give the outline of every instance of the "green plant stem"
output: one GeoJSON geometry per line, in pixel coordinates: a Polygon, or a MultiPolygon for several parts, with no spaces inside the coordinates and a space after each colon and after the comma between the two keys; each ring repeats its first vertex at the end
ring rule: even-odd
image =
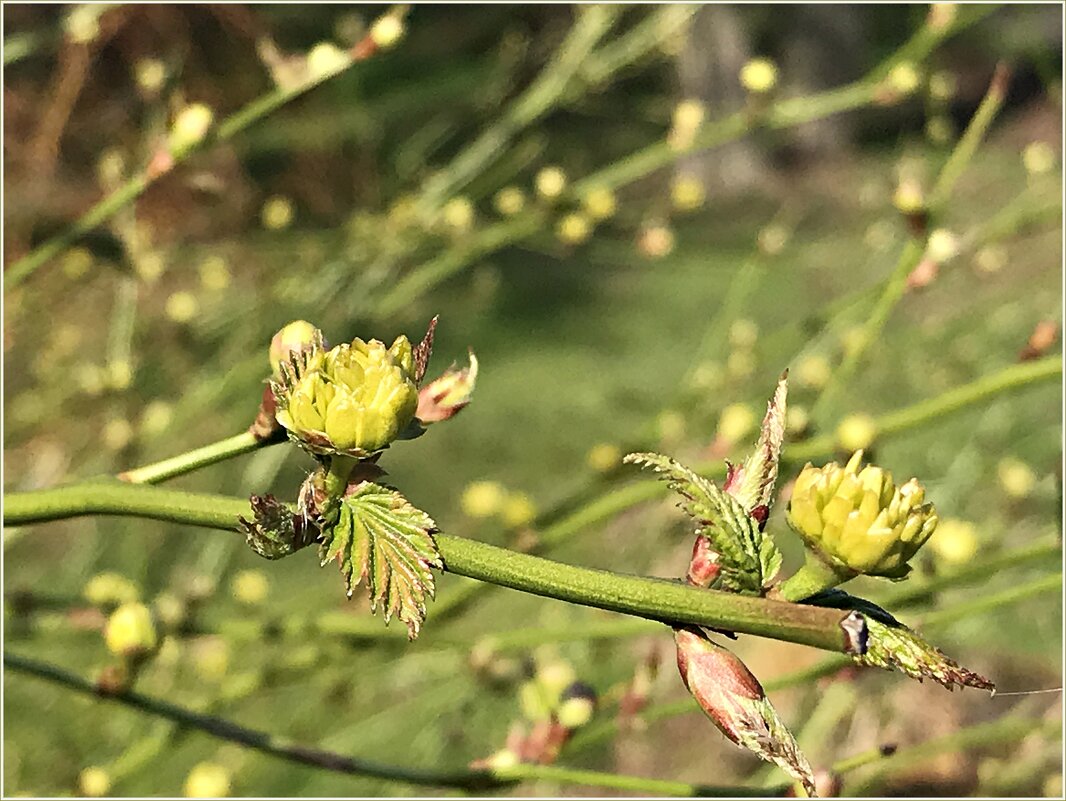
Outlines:
{"type": "Polygon", "coordinates": [[[1042,563],[1054,557],[1056,565],[1061,559],[1062,545],[1055,536],[1039,540],[1027,546],[1006,551],[982,562],[922,581],[911,580],[887,593],[877,601],[882,606],[895,610],[909,608],[932,599],[940,592],[993,577],[1010,568],[1033,563],[1042,563]]]}
{"type": "Polygon", "coordinates": [[[981,614],[993,612],[1005,606],[1011,605],[1048,592],[1061,589],[1063,578],[1061,573],[1043,577],[998,593],[986,596],[946,609],[934,611],[922,616],[916,626],[922,630],[946,626],[961,619],[981,614]]]}
{"type": "MultiPolygon", "coordinates": [[[[665,142],[655,143],[632,153],[572,184],[565,193],[565,200],[578,201],[592,189],[616,189],[638,180],[682,158],[734,141],[760,126],[777,129],[810,122],[872,103],[876,98],[880,81],[891,66],[903,60],[921,61],[946,38],[971,24],[988,10],[962,10],[955,24],[939,31],[924,26],[891,58],[864,78],[852,84],[806,97],[784,100],[772,105],[758,118],[739,112],[703,126],[690,149],[675,150],[665,142]]],[[[379,319],[393,316],[415,297],[435,287],[485,254],[528,237],[540,229],[547,217],[542,210],[535,210],[518,218],[491,226],[478,234],[463,248],[454,249],[399,278],[372,312],[379,319]]],[[[431,196],[440,195],[435,189],[431,196]]]]}
{"type": "Polygon", "coordinates": [[[886,774],[916,765],[939,755],[1015,742],[1034,734],[1060,738],[1062,733],[1060,721],[1056,720],[1042,720],[1012,715],[997,720],[965,727],[947,735],[903,748],[875,763],[877,768],[860,781],[847,788],[843,795],[854,796],[866,795],[883,780],[886,774]]]}
{"type": "MultiPolygon", "coordinates": [[[[1011,366],[935,397],[881,416],[875,420],[881,440],[916,429],[983,402],[1061,376],[1062,372],[1062,356],[1055,356],[1011,366]]],[[[668,490],[662,482],[644,481],[611,488],[541,530],[539,541],[541,549],[557,546],[583,531],[640,504],[667,494],[668,490]]],[[[781,457],[786,464],[795,464],[833,454],[836,446],[834,435],[824,435],[786,446],[781,457]]],[[[483,584],[468,584],[440,598],[433,613],[439,618],[452,613],[489,588],[483,584]]],[[[712,477],[725,471],[724,463],[718,459],[695,464],[696,472],[712,477]]]]}
{"type": "MultiPolygon", "coordinates": [[[[39,268],[67,249],[138,198],[150,186],[169,171],[152,171],[146,166],[119,188],[101,200],[67,228],[10,265],[4,272],[5,289],[12,289],[39,268]]],[[[376,48],[369,47],[359,51],[358,46],[349,53],[349,62],[342,68],[326,75],[314,77],[294,86],[276,88],[253,101],[219,123],[214,132],[198,142],[173,154],[175,167],[200,152],[219,142],[228,140],[284,105],[325,81],[342,73],[359,61],[373,53],[376,48]],[[366,56],[354,57],[351,52],[366,52],[366,56]]]]}
{"type": "Polygon", "coordinates": [[[257,439],[251,432],[245,432],[233,436],[161,461],[119,473],[118,478],[125,482],[135,484],[156,484],[219,462],[256,450],[274,442],[257,439]]]}
{"type": "MultiPolygon", "coordinates": [[[[1061,376],[1063,364],[1061,356],[1050,356],[1038,360],[1011,365],[991,374],[937,396],[880,416],[875,421],[879,440],[910,431],[985,401],[1061,376]]],[[[835,447],[835,435],[827,434],[788,446],[782,457],[792,464],[832,453],[835,447]]]]}
{"type": "Polygon", "coordinates": [[[5,651],[3,658],[5,668],[59,685],[83,695],[95,696],[104,701],[120,704],[239,745],[288,761],[334,772],[422,786],[456,788],[476,791],[506,786],[521,780],[540,779],[576,785],[622,789],[654,795],[719,796],[754,795],[753,791],[742,788],[717,787],[554,766],[520,765],[505,769],[475,769],[432,770],[377,763],[317,748],[300,745],[281,737],[250,729],[223,718],[198,713],[163,700],[131,691],[108,695],[101,695],[92,682],[54,665],[5,651]]]}
{"type": "Polygon", "coordinates": [[[820,557],[808,551],[806,557],[804,565],[794,574],[780,583],[771,593],[772,597],[791,602],[800,602],[824,590],[832,588],[846,581],[848,577],[842,577],[820,557]]]}
{"type": "Polygon", "coordinates": [[[988,89],[982,101],[964,132],[941,169],[927,204],[931,213],[938,213],[948,200],[959,178],[967,168],[1005,100],[1009,79],[1009,73],[1005,65],[1000,63],[996,67],[988,89]]]}
{"type": "MultiPolygon", "coordinates": [[[[811,418],[817,420],[820,413],[831,404],[853,376],[868,347],[876,341],[892,313],[906,292],[908,278],[925,253],[925,236],[918,239],[911,239],[904,248],[895,267],[862,327],[856,345],[850,348],[810,409],[811,418]]],[[[931,214],[938,212],[948,200],[958,178],[967,167],[1001,106],[1005,96],[1007,79],[1005,68],[998,66],[986,95],[940,172],[927,207],[931,214]]]]}
{"type": "MultiPolygon", "coordinates": [[[[604,571],[568,565],[439,532],[435,537],[447,571],[538,595],[666,622],[683,622],[779,639],[845,653],[849,646],[847,636],[839,625],[844,616],[838,611],[698,589],[665,580],[615,574],[604,571]]],[[[225,530],[234,530],[239,516],[250,516],[249,504],[242,499],[176,491],[141,485],[103,482],[4,495],[4,525],[27,524],[87,515],[116,515],[140,517],[225,530]]]]}
{"type": "Polygon", "coordinates": [[[437,211],[443,202],[466,185],[492,159],[497,157],[519,131],[539,119],[560,101],[571,87],[581,67],[593,49],[608,32],[620,11],[607,6],[588,7],[576,19],[566,38],[532,85],[503,111],[500,117],[457,156],[448,167],[429,180],[420,195],[417,205],[419,213],[428,217],[437,211]]]}
{"type": "MultiPolygon", "coordinates": [[[[1057,574],[975,601],[965,602],[942,611],[926,615],[921,624],[922,631],[927,632],[955,622],[1020,602],[1036,595],[1061,587],[1062,575],[1057,574]]],[[[806,684],[831,675],[844,668],[855,664],[850,657],[840,655],[832,655],[807,668],[764,682],[764,689],[769,693],[806,684]]],[[[585,749],[614,736],[618,730],[617,720],[607,720],[584,728],[571,740],[567,747],[568,754],[585,749]]],[[[653,706],[639,715],[645,724],[686,714],[702,712],[690,697],[679,701],[653,706]]]]}

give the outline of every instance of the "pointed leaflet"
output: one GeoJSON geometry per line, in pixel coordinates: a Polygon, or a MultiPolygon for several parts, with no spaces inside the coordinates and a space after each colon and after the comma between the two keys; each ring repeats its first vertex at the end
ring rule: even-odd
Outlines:
{"type": "Polygon", "coordinates": [[[768,512],[773,500],[782,444],[784,438],[787,391],[787,370],[781,376],[774,394],[770,401],[762,423],[760,435],[753,452],[740,467],[731,467],[724,489],[731,495],[750,513],[759,507],[765,507],[768,512]]]}
{"type": "Polygon", "coordinates": [[[988,679],[959,665],[921,637],[915,632],[897,621],[893,625],[867,615],[868,637],[866,654],[852,657],[861,664],[878,667],[888,670],[896,669],[919,681],[929,677],[951,691],[956,685],[994,691],[996,685],[988,679]]]}
{"type": "Polygon", "coordinates": [[[738,501],[718,488],[714,483],[668,457],[653,453],[634,453],[626,456],[624,461],[650,467],[664,476],[669,486],[687,500],[681,507],[698,522],[697,533],[706,536],[714,550],[720,554],[720,571],[716,587],[734,592],[758,594],[773,578],[780,566],[781,556],[772,539],[759,529],[759,524],[738,501]]]}
{"type": "Polygon", "coordinates": [[[836,589],[821,592],[803,602],[805,603],[859,611],[865,618],[868,630],[865,654],[852,656],[857,663],[889,670],[895,669],[919,681],[930,678],[950,690],[957,686],[994,690],[995,684],[987,678],[962,667],[878,605],[836,589]]]}
{"type": "Polygon", "coordinates": [[[343,499],[337,523],[324,534],[320,550],[321,564],[336,560],[345,579],[349,598],[357,585],[365,580],[373,612],[382,606],[386,625],[394,614],[407,625],[410,639],[417,637],[426,613],[426,598],[434,597],[435,585],[431,568],[441,568],[442,563],[436,544],[429,532],[435,528],[435,522],[396,491],[370,482],[363,482],[343,499]]]}

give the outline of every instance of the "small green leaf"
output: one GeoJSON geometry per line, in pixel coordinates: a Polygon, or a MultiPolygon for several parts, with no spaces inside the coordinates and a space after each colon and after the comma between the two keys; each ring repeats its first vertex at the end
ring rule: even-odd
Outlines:
{"type": "Polygon", "coordinates": [[[761,506],[768,512],[773,501],[782,444],[784,439],[787,392],[787,370],[780,378],[774,394],[770,401],[761,426],[760,435],[754,450],[742,466],[732,468],[724,488],[726,492],[734,497],[749,513],[761,506]]]}
{"type": "Polygon", "coordinates": [[[625,457],[624,462],[649,467],[662,474],[670,487],[688,501],[680,506],[697,521],[697,533],[706,536],[720,556],[721,571],[716,586],[729,591],[741,593],[760,594],[773,578],[781,564],[781,555],[772,539],[759,529],[759,524],[737,500],[724,492],[714,483],[668,457],[653,453],[632,453],[625,457]]]}
{"type": "Polygon", "coordinates": [[[416,638],[426,614],[426,599],[434,597],[435,585],[431,568],[442,568],[442,560],[430,532],[436,527],[430,516],[415,507],[396,490],[365,481],[342,500],[337,523],[324,533],[320,549],[321,564],[335,560],[340,567],[350,597],[358,585],[365,580],[373,612],[382,607],[386,625],[394,614],[407,625],[410,639],[416,638]]]}

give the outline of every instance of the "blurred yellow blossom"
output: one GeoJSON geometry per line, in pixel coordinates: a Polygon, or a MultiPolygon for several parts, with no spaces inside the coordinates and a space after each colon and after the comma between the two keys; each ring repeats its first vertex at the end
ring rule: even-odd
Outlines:
{"type": "Polygon", "coordinates": [[[768,92],[776,86],[778,77],[776,65],[771,60],[764,58],[756,58],[748,61],[742,68],[740,72],[740,82],[744,88],[753,93],[763,93],[768,92]]]}
{"type": "Polygon", "coordinates": [[[471,482],[463,491],[460,501],[460,506],[466,515],[473,518],[488,518],[498,513],[501,509],[506,497],[506,491],[498,482],[489,480],[471,482]]]}
{"type": "Polygon", "coordinates": [[[938,558],[949,564],[955,565],[967,563],[977,554],[978,543],[976,526],[971,522],[953,518],[941,520],[928,545],[938,558]]]}
{"type": "Polygon", "coordinates": [[[997,466],[997,476],[1000,484],[1005,493],[1012,498],[1021,499],[1029,496],[1033,491],[1037,482],[1037,478],[1031,467],[1024,462],[1012,456],[1008,456],[1000,460],[997,466]]]}
{"type": "Polygon", "coordinates": [[[873,418],[865,414],[853,414],[844,418],[838,426],[836,432],[837,444],[845,451],[856,451],[868,449],[877,436],[877,426],[873,418]]]}
{"type": "Polygon", "coordinates": [[[586,456],[586,462],[593,470],[603,473],[613,470],[621,463],[622,453],[620,448],[616,445],[611,443],[601,442],[593,446],[586,456]]]}

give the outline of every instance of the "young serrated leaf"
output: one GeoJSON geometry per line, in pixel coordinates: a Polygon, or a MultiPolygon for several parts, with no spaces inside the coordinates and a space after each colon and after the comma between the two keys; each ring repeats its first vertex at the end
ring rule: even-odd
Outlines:
{"type": "Polygon", "coordinates": [[[322,565],[336,560],[344,577],[349,598],[357,586],[365,580],[373,613],[381,606],[386,625],[394,614],[407,625],[410,639],[417,637],[426,613],[426,599],[434,597],[435,585],[431,568],[442,568],[441,556],[430,532],[437,527],[429,515],[415,507],[397,491],[365,480],[342,500],[337,523],[323,535],[320,553],[322,565]]]}
{"type": "Polygon", "coordinates": [[[772,505],[785,429],[785,421],[787,394],[787,370],[780,378],[774,394],[770,401],[760,429],[760,434],[754,450],[741,466],[732,466],[723,489],[735,498],[750,514],[760,507],[765,507],[762,513],[763,522],[772,505]]]}
{"type": "Polygon", "coordinates": [[[720,569],[715,586],[732,592],[759,594],[772,579],[780,565],[781,556],[772,539],[761,530],[757,521],[731,496],[722,491],[714,483],[667,456],[654,453],[632,453],[625,457],[624,462],[649,467],[662,476],[671,488],[687,500],[680,507],[697,522],[697,533],[706,537],[719,556],[720,569]]]}
{"type": "Polygon", "coordinates": [[[995,685],[991,680],[961,666],[915,632],[901,623],[890,624],[867,615],[868,636],[866,653],[852,658],[861,664],[889,670],[895,669],[920,681],[925,678],[930,678],[950,690],[957,686],[963,686],[994,691],[995,685]]]}
{"type": "Polygon", "coordinates": [[[808,598],[804,603],[858,611],[864,616],[867,627],[866,645],[864,654],[851,656],[857,663],[889,670],[897,670],[920,681],[929,677],[951,691],[956,685],[995,691],[995,684],[985,677],[961,666],[881,607],[867,600],[853,596],[839,589],[831,589],[808,598]]]}

